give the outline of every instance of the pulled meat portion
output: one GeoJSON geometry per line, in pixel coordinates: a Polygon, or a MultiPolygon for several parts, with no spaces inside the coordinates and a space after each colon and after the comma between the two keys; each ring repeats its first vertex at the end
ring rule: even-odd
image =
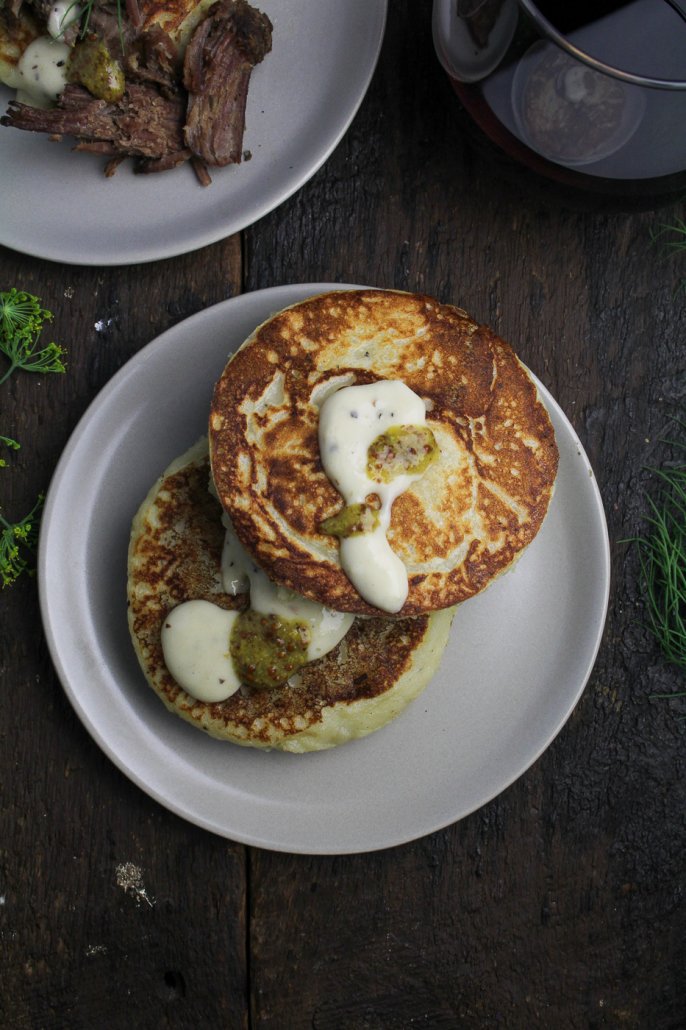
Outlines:
{"type": "Polygon", "coordinates": [[[120,100],[110,103],[95,98],[81,86],[69,84],[62,93],[59,108],[44,110],[10,101],[8,118],[21,117],[21,127],[31,131],[46,132],[55,137],[66,135],[77,137],[76,150],[96,152],[107,156],[132,157],[137,160],[137,171],[165,170],[190,158],[191,154],[185,146],[182,131],[184,104],[183,97],[164,98],[155,87],[143,84],[130,84],[120,100]]]}
{"type": "MultiPolygon", "coordinates": [[[[164,171],[189,159],[201,184],[210,184],[209,167],[241,162],[247,94],[252,70],[271,49],[272,22],[245,0],[217,0],[194,31],[183,60],[172,38],[157,25],[143,27],[137,0],[127,0],[125,25],[119,29],[116,1],[95,2],[87,31],[103,42],[125,71],[125,90],[121,99],[111,102],[96,98],[80,84],[69,84],[61,94],[56,107],[46,110],[12,100],[0,124],[14,128],[47,133],[58,139],[65,135],[77,138],[74,149],[99,153],[111,158],[105,171],[109,176],[125,158],[133,158],[136,172],[164,171]]],[[[36,8],[46,0],[34,0],[36,8]]]]}
{"type": "Polygon", "coordinates": [[[189,97],[184,135],[189,148],[209,165],[220,166],[240,162],[247,95],[252,68],[262,61],[271,48],[271,22],[243,0],[221,0],[197,29],[186,50],[183,81],[189,97]]]}

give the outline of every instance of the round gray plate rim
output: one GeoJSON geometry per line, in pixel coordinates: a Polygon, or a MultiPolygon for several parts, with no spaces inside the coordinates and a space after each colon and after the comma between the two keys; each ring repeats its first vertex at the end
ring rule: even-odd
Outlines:
{"type": "Polygon", "coordinates": [[[287,852],[328,854],[372,851],[413,840],[463,818],[503,791],[541,755],[567,721],[589,678],[599,646],[607,610],[610,570],[607,530],[601,499],[591,467],[574,430],[548,391],[538,384],[554,424],[560,452],[560,471],[551,507],[539,535],[512,570],[459,608],[440,670],[422,696],[394,722],[369,737],[326,752],[300,756],[255,751],[212,740],[167,712],[146,684],[133,654],[126,622],[126,555],[131,518],[153,482],[169,463],[204,433],[212,388],[230,354],[269,314],[310,295],[346,286],[326,283],[282,286],[240,296],[204,310],[160,336],[131,359],[103,389],[79,422],[57,467],[46,500],[39,549],[39,586],[42,616],[52,659],[69,700],[96,743],[126,775],[165,807],[197,825],[239,842],[287,852]]]}
{"type": "MultiPolygon", "coordinates": [[[[240,164],[212,170],[212,185],[201,188],[189,164],[161,174],[135,175],[126,161],[110,179],[103,176],[105,158],[72,151],[68,140],[55,144],[45,135],[0,126],[0,244],[29,255],[68,264],[109,266],[151,261],[179,255],[228,237],[263,217],[299,189],[327,159],[348,128],[368,88],[380,52],[388,0],[255,0],[255,4],[271,18],[274,27],[272,52],[253,70],[247,103],[244,149],[251,157],[240,164]]],[[[0,85],[0,109],[3,114],[13,93],[0,85]]]]}

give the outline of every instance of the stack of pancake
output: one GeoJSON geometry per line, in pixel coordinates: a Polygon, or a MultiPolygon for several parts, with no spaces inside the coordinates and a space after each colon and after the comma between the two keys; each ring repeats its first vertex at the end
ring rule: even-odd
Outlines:
{"type": "MultiPolygon", "coordinates": [[[[509,346],[462,311],[427,297],[394,291],[356,290],[322,294],[283,310],[258,327],[229,361],[214,389],[207,438],[171,466],[152,489],[134,520],[129,555],[129,616],[133,642],[146,677],[168,708],[211,735],[249,746],[299,752],[329,748],[378,729],[402,711],[427,685],[441,660],[455,608],[507,570],[539,531],[552,495],[559,460],[552,426],[532,379],[509,346]],[[406,572],[405,598],[381,609],[340,560],[346,535],[328,529],[347,503],[327,473],[322,441],[323,412],[333,395],[350,396],[358,407],[360,385],[374,390],[386,384],[403,384],[417,398],[435,447],[434,459],[409,479],[393,502],[385,535],[395,560],[406,572]],[[333,648],[271,686],[242,679],[227,698],[198,700],[171,675],[163,640],[172,613],[191,600],[205,601],[226,613],[243,612],[252,604],[244,584],[221,571],[227,532],[283,596],[303,598],[345,618],[346,632],[333,648]]],[[[367,501],[373,514],[378,508],[381,485],[370,478],[367,501]]]]}

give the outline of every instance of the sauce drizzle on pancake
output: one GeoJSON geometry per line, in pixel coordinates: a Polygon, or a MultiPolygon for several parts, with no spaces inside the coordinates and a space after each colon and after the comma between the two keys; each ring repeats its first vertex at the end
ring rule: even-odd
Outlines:
{"type": "Polygon", "coordinates": [[[418,472],[404,471],[388,477],[382,468],[373,478],[370,471],[370,450],[379,437],[400,426],[423,426],[426,419],[426,408],[423,400],[400,380],[386,381],[344,387],[325,399],[319,414],[319,445],[322,464],[327,475],[348,506],[364,505],[372,492],[380,502],[377,524],[367,532],[343,535],[340,540],[340,560],[342,568],[363,599],[380,610],[396,614],[404,605],[408,592],[408,573],[405,565],[392,549],[387,537],[393,503],[411,484],[422,476],[425,468],[418,472]]]}

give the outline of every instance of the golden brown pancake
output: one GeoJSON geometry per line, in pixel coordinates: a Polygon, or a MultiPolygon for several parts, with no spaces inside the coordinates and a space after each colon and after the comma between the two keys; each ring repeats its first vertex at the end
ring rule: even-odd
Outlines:
{"type": "Polygon", "coordinates": [[[248,746],[296,752],[322,750],[375,731],[399,714],[425,687],[436,670],[447,641],[452,611],[398,622],[384,618],[356,619],[350,631],[332,652],[302,668],[289,683],[273,690],[243,688],[223,702],[205,703],[193,699],[173,680],[164,663],[161,641],[161,627],[168,612],[184,600],[204,599],[228,610],[246,605],[247,597],[234,597],[222,591],[220,568],[223,535],[220,505],[208,491],[209,469],[206,441],[177,460],[153,487],[133,522],[129,555],[129,623],[134,646],[146,678],[168,709],[212,736],[248,746]]]}
{"type": "Polygon", "coordinates": [[[546,513],[556,477],[558,457],[553,428],[531,376],[508,345],[461,310],[426,297],[393,291],[355,290],[320,295],[281,311],[260,326],[229,361],[213,393],[209,431],[212,471],[218,494],[241,540],[274,581],[337,610],[371,615],[379,612],[362,600],[339,564],[337,539],[320,532],[321,522],[341,509],[344,502],[324,473],[318,450],[318,411],[326,396],[342,386],[400,379],[427,402],[427,422],[440,448],[440,459],[394,503],[388,539],[408,569],[409,595],[398,616],[411,616],[452,606],[477,593],[508,567],[537,534],[546,513]]]}

